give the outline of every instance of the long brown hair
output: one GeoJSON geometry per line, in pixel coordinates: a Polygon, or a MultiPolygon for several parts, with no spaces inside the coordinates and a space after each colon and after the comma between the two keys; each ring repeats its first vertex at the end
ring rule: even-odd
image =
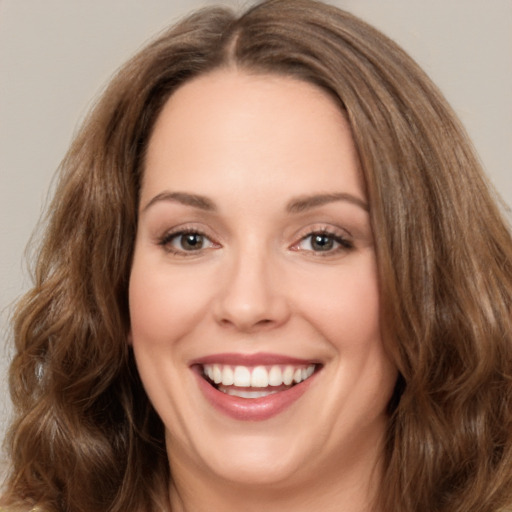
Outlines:
{"type": "Polygon", "coordinates": [[[7,439],[12,465],[3,501],[14,508],[38,505],[47,512],[111,512],[168,510],[168,484],[170,477],[161,423],[143,391],[126,338],[129,327],[127,288],[137,221],[138,196],[146,146],[159,111],[173,91],[188,80],[219,67],[235,66],[250,72],[288,75],[316,84],[337,99],[351,126],[364,174],[377,253],[384,339],[400,373],[389,411],[389,423],[379,507],[386,512],[496,512],[512,502],[512,240],[465,133],[436,87],[409,57],[389,39],[348,13],[312,0],[271,0],[260,3],[238,18],[228,9],[212,8],[195,13],[159,37],[121,69],[91,113],[62,164],[59,184],[51,205],[35,271],[33,288],[20,302],[14,318],[15,355],[10,372],[10,385],[16,416],[7,439]]]}

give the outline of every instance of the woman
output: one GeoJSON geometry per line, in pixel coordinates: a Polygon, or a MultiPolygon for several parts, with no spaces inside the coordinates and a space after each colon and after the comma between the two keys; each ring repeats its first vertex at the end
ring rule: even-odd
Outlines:
{"type": "Polygon", "coordinates": [[[497,512],[512,504],[512,242],[464,133],[435,86],[395,44],[348,13],[308,0],[269,0],[236,17],[224,8],[197,12],[155,40],[120,71],[90,116],[66,157],[37,265],[35,286],[20,304],[15,318],[16,354],[11,369],[11,392],[18,412],[8,440],[13,465],[3,501],[9,510],[80,511],[300,510],[497,512]]]}

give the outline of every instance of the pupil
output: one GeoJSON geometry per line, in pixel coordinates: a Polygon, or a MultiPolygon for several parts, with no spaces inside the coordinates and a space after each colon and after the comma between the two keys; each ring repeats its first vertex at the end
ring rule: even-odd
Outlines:
{"type": "Polygon", "coordinates": [[[196,234],[185,234],[187,235],[183,235],[182,241],[182,245],[184,249],[195,250],[197,250],[201,248],[203,244],[203,240],[202,235],[196,234]]]}
{"type": "Polygon", "coordinates": [[[315,250],[324,251],[332,249],[333,245],[333,241],[331,237],[328,235],[326,235],[319,234],[314,236],[312,242],[312,246],[315,250]]]}

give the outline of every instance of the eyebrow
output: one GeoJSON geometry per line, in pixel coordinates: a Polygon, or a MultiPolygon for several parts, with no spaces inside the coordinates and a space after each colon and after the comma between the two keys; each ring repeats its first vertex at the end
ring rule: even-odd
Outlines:
{"type": "Polygon", "coordinates": [[[142,210],[143,213],[155,204],[161,202],[176,202],[184,205],[194,207],[206,211],[216,211],[217,209],[214,203],[207,197],[200,195],[181,192],[173,192],[165,191],[156,195],[146,204],[142,210]]]}
{"type": "MultiPolygon", "coordinates": [[[[338,201],[345,201],[353,204],[361,208],[366,211],[369,211],[368,204],[361,199],[351,194],[345,193],[327,193],[323,194],[317,194],[295,198],[288,202],[285,210],[289,213],[300,213],[319,206],[338,201]]],[[[153,197],[143,208],[142,212],[146,211],[155,204],[161,202],[176,202],[188,206],[211,212],[217,211],[217,208],[213,201],[205,196],[183,192],[175,192],[165,191],[153,197]]]]}
{"type": "Polygon", "coordinates": [[[300,213],[307,210],[333,202],[344,201],[351,203],[359,207],[368,212],[369,208],[367,203],[361,199],[351,194],[345,193],[328,193],[324,194],[318,194],[307,196],[303,196],[293,199],[287,204],[286,211],[290,213],[300,213]]]}

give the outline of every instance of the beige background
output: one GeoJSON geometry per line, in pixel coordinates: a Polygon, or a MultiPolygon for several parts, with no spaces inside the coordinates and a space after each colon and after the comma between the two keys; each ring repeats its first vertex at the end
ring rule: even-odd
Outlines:
{"type": "MultiPolygon", "coordinates": [[[[0,332],[1,336],[0,383],[0,438],[9,416],[6,379],[9,349],[4,346],[9,337],[7,322],[10,303],[30,285],[23,258],[24,248],[42,210],[53,175],[81,119],[114,70],[157,32],[195,7],[215,2],[193,0],[0,0],[0,332]]],[[[488,173],[507,203],[512,203],[512,0],[335,0],[331,2],[362,17],[396,40],[419,62],[441,88],[466,125],[488,173]]],[[[242,7],[252,2],[225,0],[225,4],[242,7]]]]}

